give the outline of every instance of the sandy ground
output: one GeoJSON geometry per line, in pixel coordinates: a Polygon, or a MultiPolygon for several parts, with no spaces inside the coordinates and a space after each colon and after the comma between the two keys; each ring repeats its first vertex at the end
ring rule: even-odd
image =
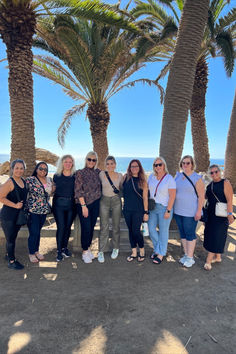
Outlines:
{"type": "MultiPolygon", "coordinates": [[[[0,354],[37,354],[41,353],[58,354],[177,354],[209,354],[236,353],[236,277],[235,273],[236,243],[236,221],[229,229],[229,235],[222,264],[214,264],[211,272],[206,272],[203,267],[206,254],[202,246],[202,238],[199,238],[196,249],[196,263],[192,269],[185,269],[178,263],[181,253],[179,242],[175,240],[169,242],[167,258],[159,265],[155,265],[147,258],[142,264],[135,261],[129,264],[126,260],[128,252],[122,252],[114,262],[107,253],[105,264],[99,264],[95,259],[92,264],[84,264],[81,260],[81,254],[75,254],[58,265],[55,261],[56,251],[55,237],[43,237],[41,241],[41,251],[46,255],[46,260],[38,265],[29,264],[27,253],[27,238],[21,238],[17,240],[16,252],[18,259],[26,265],[23,271],[13,271],[7,268],[7,263],[4,259],[5,251],[5,239],[0,239],[0,354]]],[[[151,249],[146,249],[147,257],[151,249]]]]}

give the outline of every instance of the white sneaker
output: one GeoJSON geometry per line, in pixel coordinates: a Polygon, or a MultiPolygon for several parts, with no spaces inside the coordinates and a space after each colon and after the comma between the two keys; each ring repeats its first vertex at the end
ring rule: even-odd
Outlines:
{"type": "Polygon", "coordinates": [[[194,259],[190,257],[187,257],[184,263],[183,262],[183,266],[188,268],[193,267],[191,266],[195,264],[195,263],[194,259]]]}
{"type": "Polygon", "coordinates": [[[84,262],[85,263],[92,263],[92,260],[90,256],[89,252],[84,253],[82,255],[82,259],[84,262]]]}
{"type": "Polygon", "coordinates": [[[117,258],[119,253],[119,249],[113,249],[111,256],[111,257],[113,260],[117,258]]]}
{"type": "Polygon", "coordinates": [[[104,253],[102,252],[98,252],[98,258],[97,258],[99,263],[104,263],[105,259],[104,258],[104,253]]]}
{"type": "Polygon", "coordinates": [[[91,251],[92,250],[88,249],[88,250],[89,255],[91,259],[92,261],[95,257],[91,251]]]}
{"type": "Polygon", "coordinates": [[[184,256],[180,258],[179,263],[181,263],[183,265],[185,261],[186,261],[188,256],[185,254],[184,256]]]}

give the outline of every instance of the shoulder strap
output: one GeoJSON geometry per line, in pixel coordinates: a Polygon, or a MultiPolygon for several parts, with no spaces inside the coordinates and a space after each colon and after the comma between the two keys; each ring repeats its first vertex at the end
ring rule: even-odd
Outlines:
{"type": "Polygon", "coordinates": [[[131,180],[132,182],[133,188],[135,192],[139,197],[143,199],[143,198],[137,191],[134,184],[133,178],[131,176],[131,180]]]}
{"type": "Polygon", "coordinates": [[[198,199],[198,194],[195,186],[190,178],[183,172],[183,174],[186,178],[192,185],[196,194],[196,195],[198,199]]]}
{"type": "Polygon", "coordinates": [[[158,187],[164,178],[167,174],[167,172],[161,179],[158,183],[155,190],[154,197],[156,197],[158,187]]]}
{"type": "Polygon", "coordinates": [[[114,191],[117,190],[118,190],[113,183],[107,171],[104,171],[107,178],[114,191]]]}
{"type": "Polygon", "coordinates": [[[43,183],[39,180],[40,179],[35,176],[36,179],[38,180],[42,187],[47,201],[49,195],[48,194],[45,189],[43,183]]]}

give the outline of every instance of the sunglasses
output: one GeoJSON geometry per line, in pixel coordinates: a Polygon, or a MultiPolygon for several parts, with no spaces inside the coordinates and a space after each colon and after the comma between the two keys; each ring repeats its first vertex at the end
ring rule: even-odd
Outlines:
{"type": "Polygon", "coordinates": [[[87,158],[87,161],[92,162],[90,161],[94,162],[97,162],[97,159],[87,158]]]}
{"type": "Polygon", "coordinates": [[[132,165],[129,167],[134,168],[139,168],[139,166],[137,165],[132,165]]]}
{"type": "Polygon", "coordinates": [[[160,167],[164,164],[162,163],[157,163],[152,166],[156,167],[160,167]]]}
{"type": "Polygon", "coordinates": [[[38,169],[41,171],[48,172],[48,169],[46,168],[39,167],[38,169]]]}
{"type": "Polygon", "coordinates": [[[211,171],[210,173],[211,175],[216,174],[219,172],[218,170],[216,171],[211,171]]]}
{"type": "Polygon", "coordinates": [[[190,165],[192,163],[190,162],[182,162],[183,165],[190,165]]]}

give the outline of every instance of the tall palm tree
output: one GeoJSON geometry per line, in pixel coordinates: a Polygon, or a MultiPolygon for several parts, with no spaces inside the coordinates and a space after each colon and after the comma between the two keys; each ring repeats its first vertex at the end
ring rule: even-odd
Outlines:
{"type": "Polygon", "coordinates": [[[67,13],[85,18],[92,16],[98,20],[102,20],[112,24],[115,23],[134,32],[138,30],[135,26],[131,24],[121,16],[111,11],[107,5],[103,5],[97,0],[77,0],[75,5],[75,0],[0,0],[0,36],[5,44],[7,49],[7,57],[9,69],[9,87],[11,118],[11,160],[20,157],[24,159],[27,165],[27,169],[26,174],[30,174],[35,164],[35,143],[34,130],[33,107],[33,88],[32,67],[33,63],[32,44],[32,39],[35,32],[37,20],[39,16],[50,15],[56,11],[67,13]],[[47,9],[44,8],[47,4],[47,9]]]}
{"type": "Polygon", "coordinates": [[[225,163],[224,176],[230,180],[232,184],[234,191],[235,194],[236,192],[236,140],[236,90],[235,93],[233,105],[230,122],[227,139],[227,142],[225,156],[225,163]]]}
{"type": "MultiPolygon", "coordinates": [[[[33,45],[51,53],[55,57],[41,56],[36,56],[35,59],[34,71],[43,76],[62,86],[64,91],[73,99],[81,102],[70,109],[65,115],[58,131],[58,137],[59,143],[63,146],[66,132],[70,125],[72,119],[76,114],[81,113],[87,106],[87,116],[89,121],[93,144],[93,148],[97,152],[99,159],[99,167],[104,168],[103,162],[108,154],[107,130],[110,119],[110,114],[108,108],[108,99],[125,87],[132,86],[138,82],[145,82],[151,85],[155,85],[161,90],[158,82],[154,80],[142,79],[129,82],[126,81],[131,75],[143,66],[148,55],[148,50],[137,58],[135,51],[135,46],[139,37],[133,33],[119,30],[116,26],[103,25],[95,22],[68,17],[64,17],[57,15],[54,21],[44,21],[39,24],[37,28],[37,37],[33,45]],[[65,65],[61,65],[60,59],[65,65]],[[56,56],[59,60],[55,59],[56,56]]],[[[153,47],[156,43],[153,39],[153,47]]]]}
{"type": "MultiPolygon", "coordinates": [[[[205,29],[197,62],[193,90],[190,107],[192,136],[193,142],[193,148],[197,171],[206,171],[209,165],[209,153],[208,140],[205,117],[205,98],[207,89],[208,77],[208,63],[209,57],[222,56],[224,60],[225,68],[227,75],[231,76],[234,65],[234,53],[232,39],[232,32],[235,26],[236,16],[236,8],[232,9],[225,17],[220,17],[220,15],[229,1],[215,0],[211,0],[208,15],[208,25],[205,29]]],[[[136,0],[136,6],[132,11],[132,15],[136,18],[145,15],[148,21],[158,26],[162,25],[164,17],[163,13],[163,9],[158,3],[168,5],[172,11],[175,21],[180,22],[172,3],[168,3],[164,0],[148,0],[144,2],[140,0],[136,0]]],[[[168,49],[169,55],[173,54],[174,50],[175,40],[168,42],[168,49]]],[[[175,2],[179,10],[183,11],[183,0],[176,0],[175,2]]],[[[163,74],[167,74],[170,64],[168,63],[164,69],[163,74]]]]}

